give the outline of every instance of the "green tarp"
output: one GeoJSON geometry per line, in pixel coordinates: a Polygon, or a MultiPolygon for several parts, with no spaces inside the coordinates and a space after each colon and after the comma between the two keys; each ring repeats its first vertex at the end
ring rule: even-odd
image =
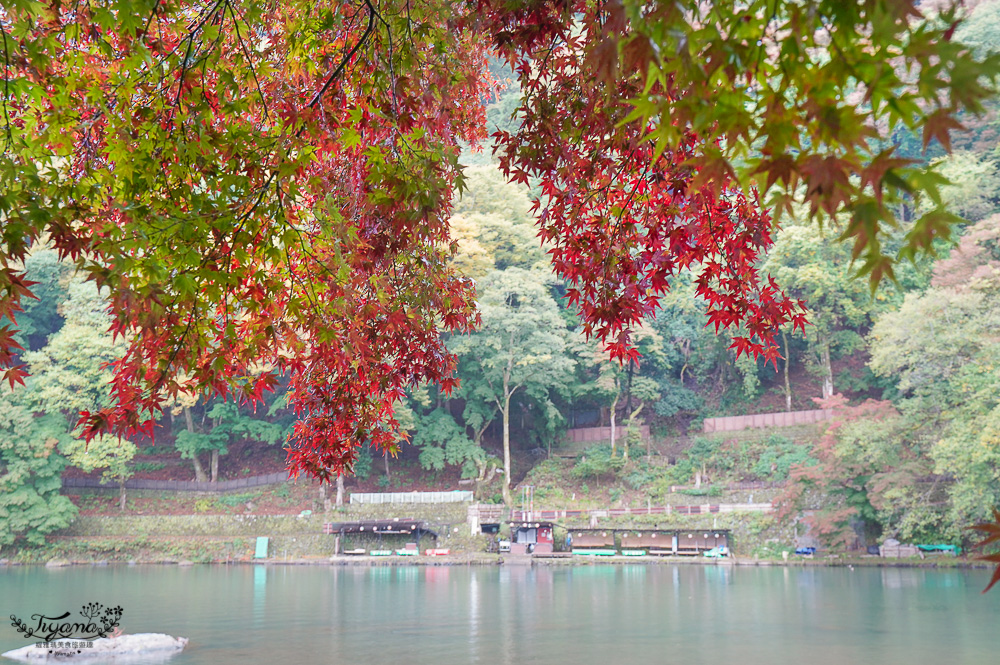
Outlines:
{"type": "Polygon", "coordinates": [[[267,554],[269,541],[269,537],[257,537],[254,558],[259,559],[267,558],[267,554]]]}
{"type": "Polygon", "coordinates": [[[939,544],[918,544],[917,548],[925,552],[939,551],[948,552],[956,556],[962,552],[959,547],[953,545],[939,544]]]}
{"type": "Polygon", "coordinates": [[[575,555],[600,556],[613,556],[617,554],[616,550],[610,549],[573,549],[572,552],[575,555]]]}

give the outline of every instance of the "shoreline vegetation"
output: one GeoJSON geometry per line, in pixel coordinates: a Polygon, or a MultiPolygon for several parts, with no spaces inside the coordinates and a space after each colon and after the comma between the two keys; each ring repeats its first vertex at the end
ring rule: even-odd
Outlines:
{"type": "Polygon", "coordinates": [[[938,557],[931,559],[890,559],[868,555],[855,557],[836,555],[815,558],[761,559],[737,556],[717,559],[700,557],[608,556],[567,555],[561,556],[515,556],[484,553],[470,553],[441,556],[393,556],[377,557],[350,555],[339,555],[331,557],[312,557],[249,559],[235,559],[227,561],[198,561],[169,559],[139,560],[72,560],[54,559],[47,562],[25,562],[0,560],[0,568],[10,567],[42,566],[50,568],[125,566],[169,566],[190,567],[196,565],[226,566],[237,565],[362,567],[399,566],[524,566],[575,567],[601,565],[682,565],[802,568],[815,567],[917,568],[924,569],[991,569],[990,563],[958,557],[938,557]]]}
{"type": "MultiPolygon", "coordinates": [[[[290,514],[255,514],[241,504],[228,514],[81,514],[71,526],[47,537],[45,544],[0,548],[0,565],[87,566],[117,564],[192,564],[337,565],[535,565],[668,564],[715,565],[717,560],[686,556],[612,556],[572,555],[567,552],[529,556],[491,553],[491,536],[470,530],[472,512],[466,503],[443,504],[351,505],[332,510],[305,510],[290,514]],[[408,538],[402,535],[347,534],[346,538],[323,532],[325,523],[404,518],[424,523],[418,556],[379,556],[343,554],[352,550],[399,549],[408,538]],[[255,559],[257,537],[268,537],[267,558],[255,559]],[[451,551],[445,556],[424,555],[426,548],[451,551]]],[[[562,545],[569,530],[595,528],[620,531],[635,529],[715,529],[729,532],[734,558],[718,560],[719,565],[858,566],[946,568],[988,568],[970,553],[960,557],[936,553],[910,559],[878,558],[863,551],[822,549],[810,559],[793,554],[803,537],[793,525],[769,512],[741,512],[690,514],[618,514],[604,509],[554,521],[554,541],[562,545]]],[[[315,488],[306,483],[287,498],[293,510],[300,506],[298,494],[317,496],[315,488]]],[[[500,519],[506,529],[508,517],[500,519]]]]}

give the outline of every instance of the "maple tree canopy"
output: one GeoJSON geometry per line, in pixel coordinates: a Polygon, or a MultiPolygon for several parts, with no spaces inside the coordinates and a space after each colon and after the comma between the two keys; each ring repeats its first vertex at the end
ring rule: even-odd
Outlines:
{"type": "MultiPolygon", "coordinates": [[[[82,434],[151,432],[153,420],[180,392],[257,400],[284,374],[290,378],[288,398],[299,418],[290,442],[290,470],[325,478],[351,464],[359,441],[391,447],[397,439],[392,405],[417,381],[436,381],[448,390],[455,361],[442,342],[441,331],[468,331],[477,324],[474,284],[450,267],[449,207],[461,180],[460,147],[486,140],[484,106],[495,89],[485,58],[494,53],[513,67],[523,92],[520,130],[493,137],[501,168],[515,181],[539,183],[538,226],[587,331],[602,337],[619,360],[635,357],[628,330],[651,313],[677,271],[698,267],[697,284],[712,324],[734,328],[735,350],[776,358],[773,334],[779,324],[804,325],[804,311],[754,268],[773,240],[770,210],[804,200],[816,214],[847,214],[842,236],[854,240],[854,255],[874,281],[892,272],[881,238],[896,227],[895,203],[927,195],[936,204],[938,177],[928,166],[897,158],[884,136],[899,125],[945,145],[964,112],[980,112],[1000,68],[997,55],[981,60],[951,39],[958,16],[952,9],[925,18],[911,0],[604,1],[488,0],[92,0],[88,3],[1,0],[0,13],[3,80],[0,92],[0,314],[12,321],[31,289],[21,266],[34,246],[50,246],[109,292],[114,333],[126,339],[126,350],[113,364],[112,407],[81,415],[82,434]]],[[[939,204],[905,231],[904,258],[947,235],[951,217],[939,204]]],[[[9,324],[0,329],[0,370],[12,386],[25,376],[9,324]]]]}

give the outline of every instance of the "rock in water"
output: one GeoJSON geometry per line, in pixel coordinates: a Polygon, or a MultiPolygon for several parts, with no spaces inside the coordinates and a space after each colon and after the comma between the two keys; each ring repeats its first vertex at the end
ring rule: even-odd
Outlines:
{"type": "MultiPolygon", "coordinates": [[[[34,645],[3,653],[3,657],[21,661],[78,661],[92,663],[112,663],[121,664],[140,661],[144,663],[165,662],[175,654],[180,652],[187,645],[188,639],[153,633],[141,633],[112,638],[92,639],[93,647],[71,648],[67,647],[41,648],[34,645]]],[[[57,643],[77,643],[80,641],[64,639],[57,643]]]]}

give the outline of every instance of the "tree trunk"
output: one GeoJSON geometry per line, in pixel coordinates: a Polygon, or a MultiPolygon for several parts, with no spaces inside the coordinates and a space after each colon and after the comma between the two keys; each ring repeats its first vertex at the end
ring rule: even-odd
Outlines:
{"type": "MultiPolygon", "coordinates": [[[[495,474],[497,468],[485,458],[476,462],[478,473],[475,484],[474,497],[482,499],[482,489],[492,478],[495,474]]],[[[482,428],[474,432],[474,441],[477,448],[482,449],[482,438],[488,425],[484,425],[482,428]]]]}
{"type": "Polygon", "coordinates": [[[326,483],[320,483],[319,488],[319,497],[320,501],[323,507],[324,512],[329,512],[331,508],[331,504],[327,492],[327,487],[328,487],[326,483]]]}
{"type": "Polygon", "coordinates": [[[616,409],[620,394],[616,392],[616,394],[611,406],[610,417],[611,450],[612,459],[617,453],[616,428],[616,409]]]}
{"type": "Polygon", "coordinates": [[[509,431],[509,419],[510,395],[507,391],[507,386],[505,380],[505,398],[504,407],[502,412],[503,424],[504,477],[502,485],[502,494],[504,502],[508,507],[512,506],[511,483],[511,461],[509,431]]]}
{"type": "Polygon", "coordinates": [[[825,339],[821,348],[821,358],[823,374],[823,398],[826,399],[830,397],[834,394],[834,390],[832,369],[830,353],[830,344],[828,339],[825,339]]]}
{"type": "MultiPolygon", "coordinates": [[[[207,475],[198,457],[197,453],[192,453],[192,462],[193,464],[197,482],[205,482],[208,480],[207,475]]],[[[195,431],[192,415],[189,408],[185,406],[183,408],[187,430],[193,434],[195,431]]]]}
{"type": "Polygon", "coordinates": [[[119,507],[120,511],[124,511],[126,506],[126,499],[127,495],[126,492],[125,481],[121,480],[119,483],[120,492],[119,501],[119,507]]]}
{"type": "Polygon", "coordinates": [[[345,492],[344,484],[343,475],[338,473],[336,486],[337,488],[336,499],[335,504],[337,508],[341,508],[344,504],[344,490],[345,492]]]}
{"type": "Polygon", "coordinates": [[[192,460],[195,472],[197,482],[208,482],[208,477],[205,470],[200,461],[196,453],[192,455],[192,460]]]}
{"type": "Polygon", "coordinates": [[[218,449],[211,451],[211,482],[213,483],[217,482],[218,475],[219,459],[220,455],[218,449]]]}
{"type": "Polygon", "coordinates": [[[787,332],[783,330],[782,333],[782,339],[784,344],[785,350],[784,377],[784,382],[786,402],[786,411],[791,413],[792,407],[792,396],[789,377],[790,349],[787,337],[787,332]]]}
{"type": "Polygon", "coordinates": [[[644,407],[644,402],[640,402],[638,408],[632,412],[629,416],[627,424],[627,430],[625,440],[623,447],[623,460],[627,463],[629,459],[629,438],[635,418],[640,414],[644,407]]]}
{"type": "Polygon", "coordinates": [[[387,451],[383,451],[384,465],[385,477],[390,478],[389,456],[387,451]]]}

